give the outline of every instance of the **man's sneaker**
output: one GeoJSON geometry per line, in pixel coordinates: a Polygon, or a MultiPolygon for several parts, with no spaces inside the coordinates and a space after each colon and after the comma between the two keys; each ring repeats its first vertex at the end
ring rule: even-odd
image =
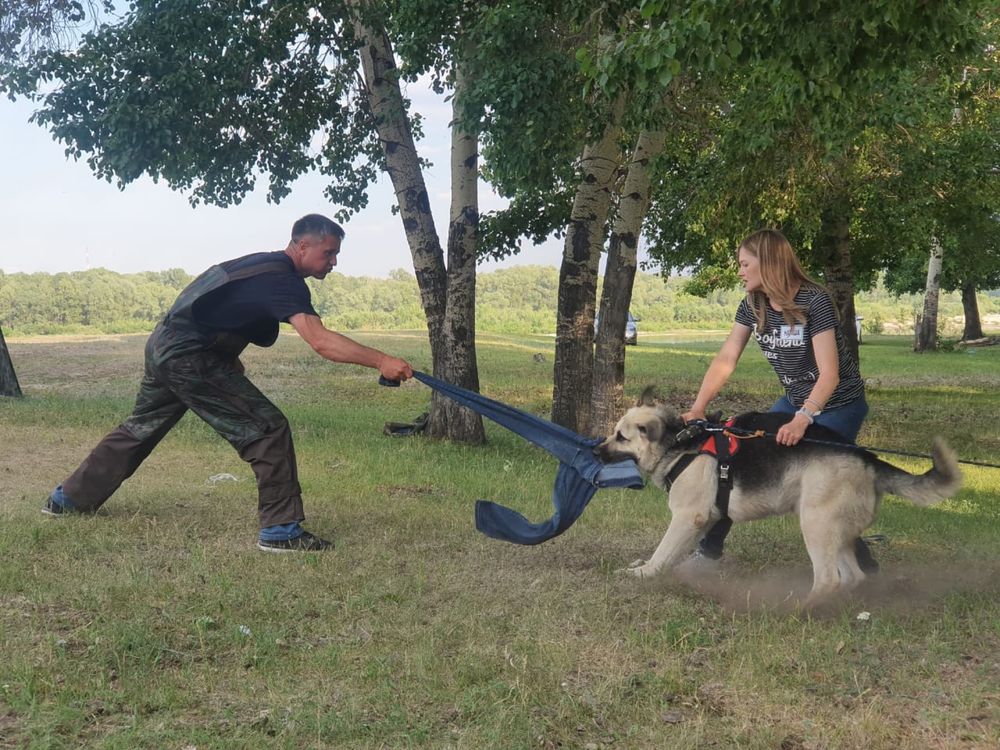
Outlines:
{"type": "Polygon", "coordinates": [[[73,511],[60,504],[56,503],[50,495],[42,508],[42,513],[53,516],[62,516],[71,514],[73,511]]]}
{"type": "Polygon", "coordinates": [[[321,551],[332,548],[333,544],[304,530],[301,535],[292,539],[282,540],[258,540],[258,547],[261,551],[282,553],[291,552],[321,551]]]}
{"type": "Polygon", "coordinates": [[[50,496],[46,501],[41,510],[43,514],[60,517],[65,516],[93,515],[96,511],[86,510],[83,511],[58,503],[50,496]]]}

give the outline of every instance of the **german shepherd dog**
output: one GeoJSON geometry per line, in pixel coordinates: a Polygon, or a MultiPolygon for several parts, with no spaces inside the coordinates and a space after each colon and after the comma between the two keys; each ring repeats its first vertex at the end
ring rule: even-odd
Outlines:
{"type": "MultiPolygon", "coordinates": [[[[940,438],[933,443],[933,468],[919,476],[900,470],[862,449],[805,442],[786,448],[767,436],[741,440],[739,450],[729,460],[733,482],[727,514],[736,523],[797,512],[814,575],[807,606],[818,605],[851,590],[865,578],[854,553],[854,541],[873,521],[883,494],[895,494],[923,507],[953,496],[960,486],[961,477],[955,455],[940,438]]],[[[677,413],[655,400],[652,389],[647,389],[636,406],[630,408],[617,424],[614,433],[593,450],[604,461],[632,458],[655,485],[669,492],[670,526],[650,559],[633,563],[626,572],[639,577],[650,577],[679,564],[691,554],[696,544],[722,515],[716,504],[718,476],[716,457],[700,454],[671,483],[669,472],[685,454],[696,454],[709,435],[684,423],[677,413]]],[[[740,432],[761,430],[773,436],[789,415],[751,412],[737,417],[733,425],[740,432]]],[[[835,432],[813,425],[806,431],[806,439],[843,442],[835,432]]]]}

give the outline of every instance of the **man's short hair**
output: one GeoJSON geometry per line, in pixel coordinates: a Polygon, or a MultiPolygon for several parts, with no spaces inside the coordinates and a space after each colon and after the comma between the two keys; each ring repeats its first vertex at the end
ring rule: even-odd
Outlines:
{"type": "Polygon", "coordinates": [[[344,228],[321,214],[309,214],[299,219],[293,224],[291,236],[292,242],[297,242],[306,235],[321,236],[335,236],[343,240],[345,233],[344,228]]]}

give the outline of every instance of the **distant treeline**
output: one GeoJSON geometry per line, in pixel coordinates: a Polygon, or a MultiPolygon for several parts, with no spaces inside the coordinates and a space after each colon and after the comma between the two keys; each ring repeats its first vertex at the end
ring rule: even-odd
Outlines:
{"type": "MultiPolygon", "coordinates": [[[[192,276],[179,269],[129,274],[96,269],[67,273],[0,274],[0,324],[7,335],[144,332],[151,330],[192,276]]],[[[349,277],[334,273],[322,281],[309,280],[316,310],[331,328],[343,330],[393,330],[425,328],[415,277],[399,269],[387,279],[349,277]]],[[[555,332],[558,270],[552,267],[525,266],[479,274],[477,288],[477,329],[483,332],[523,334],[555,332]]],[[[705,299],[684,293],[684,279],[640,274],[636,277],[631,309],[645,331],[668,331],[674,329],[728,329],[742,292],[738,290],[715,292],[705,299]]],[[[864,316],[864,330],[869,333],[908,332],[922,301],[917,295],[892,296],[881,288],[857,295],[858,313],[864,316]]],[[[958,333],[963,311],[958,293],[942,294],[939,315],[946,333],[958,333]]],[[[1000,313],[1000,293],[992,292],[979,295],[981,316],[1000,313]]]]}

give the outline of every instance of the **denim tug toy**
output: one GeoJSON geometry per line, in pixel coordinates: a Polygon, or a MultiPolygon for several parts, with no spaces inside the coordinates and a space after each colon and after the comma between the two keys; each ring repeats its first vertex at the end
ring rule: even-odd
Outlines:
{"type": "MultiPolygon", "coordinates": [[[[511,509],[486,500],[476,500],[475,519],[477,529],[490,537],[523,545],[539,544],[563,533],[578,519],[597,490],[606,487],[642,488],[644,484],[637,465],[632,459],[606,464],[596,458],[592,450],[603,439],[586,437],[544,419],[438,379],[419,371],[414,371],[414,377],[431,388],[501,425],[547,451],[560,460],[552,495],[554,514],[545,522],[531,523],[521,514],[511,509]]],[[[400,381],[392,381],[380,376],[378,384],[397,388],[400,381]]]]}

